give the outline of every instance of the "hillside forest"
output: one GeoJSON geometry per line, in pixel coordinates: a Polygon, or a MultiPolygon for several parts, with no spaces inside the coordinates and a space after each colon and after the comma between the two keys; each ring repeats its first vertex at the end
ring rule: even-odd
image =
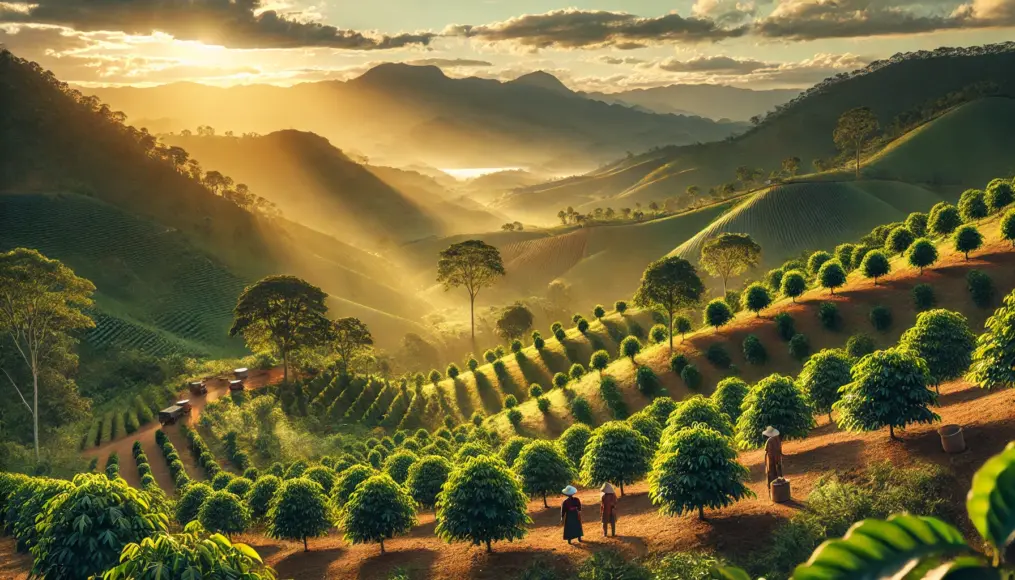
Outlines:
{"type": "Polygon", "coordinates": [[[271,85],[72,86],[38,64],[0,49],[0,577],[24,579],[287,578],[580,580],[787,579],[1015,579],[1015,204],[1015,42],[899,54],[799,91],[668,87],[614,93],[572,90],[547,71],[505,80],[448,77],[436,66],[383,63],[350,80],[271,85]],[[485,169],[463,177],[454,166],[485,169]]]}

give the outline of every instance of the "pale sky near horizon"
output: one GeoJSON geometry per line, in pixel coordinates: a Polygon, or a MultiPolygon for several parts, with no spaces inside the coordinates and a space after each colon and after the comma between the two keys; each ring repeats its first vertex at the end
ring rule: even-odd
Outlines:
{"type": "Polygon", "coordinates": [[[1015,38],[1015,0],[469,0],[191,0],[33,0],[29,3],[0,0],[0,41],[17,55],[37,61],[63,80],[84,85],[155,84],[187,80],[222,85],[259,82],[279,84],[354,77],[382,61],[438,65],[450,76],[479,76],[506,80],[537,69],[551,72],[574,89],[610,91],[678,83],[718,83],[755,88],[806,87],[836,73],[855,69],[898,52],[1001,42],[1015,38]]]}

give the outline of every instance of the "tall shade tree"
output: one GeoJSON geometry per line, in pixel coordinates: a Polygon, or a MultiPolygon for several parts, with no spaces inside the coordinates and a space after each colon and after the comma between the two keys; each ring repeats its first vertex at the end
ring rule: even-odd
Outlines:
{"type": "Polygon", "coordinates": [[[718,383],[715,390],[711,396],[712,400],[717,404],[719,408],[728,418],[731,425],[735,425],[741,413],[741,406],[749,390],[747,383],[738,377],[727,377],[718,383]]]}
{"type": "Polygon", "coordinates": [[[833,134],[833,141],[841,151],[853,153],[855,157],[855,172],[856,180],[860,178],[861,157],[866,140],[879,130],[878,118],[869,107],[858,107],[845,112],[839,119],[833,134]]]}
{"type": "Polygon", "coordinates": [[[168,578],[241,578],[245,580],[276,580],[277,575],[273,569],[265,565],[256,551],[244,544],[235,544],[219,535],[209,535],[198,521],[186,526],[182,534],[160,534],[125,546],[120,556],[119,564],[103,573],[102,580],[164,580],[168,578]]]}
{"type": "Polygon", "coordinates": [[[1015,290],[1005,297],[1002,304],[985,323],[985,332],[978,336],[972,359],[972,363],[969,375],[971,380],[981,387],[990,390],[998,387],[1009,388],[1015,385],[1015,312],[1015,290]]]}
{"type": "Polygon", "coordinates": [[[358,319],[353,317],[346,317],[333,321],[331,327],[331,343],[340,357],[343,370],[348,370],[353,357],[360,352],[373,344],[373,339],[366,325],[358,319]]]}
{"type": "Polygon", "coordinates": [[[481,456],[469,460],[452,472],[437,498],[436,525],[435,531],[437,536],[447,541],[468,541],[476,545],[485,544],[487,552],[492,552],[492,541],[521,539],[528,534],[528,525],[532,523],[527,513],[528,499],[518,479],[502,461],[495,457],[481,456]]]}
{"type": "Polygon", "coordinates": [[[666,515],[679,515],[696,510],[700,519],[704,519],[704,508],[719,509],[728,506],[745,497],[754,497],[753,493],[746,485],[750,475],[749,470],[738,462],[736,452],[726,436],[704,425],[698,424],[690,428],[676,432],[664,440],[649,475],[649,499],[666,515]]]}
{"type": "Polygon", "coordinates": [[[592,430],[589,426],[582,423],[575,423],[563,432],[557,441],[565,455],[576,470],[579,469],[588,443],[592,436],[592,430]]]}
{"type": "Polygon", "coordinates": [[[845,351],[838,349],[824,349],[811,356],[805,364],[798,378],[798,382],[806,396],[814,412],[827,414],[831,423],[831,412],[833,404],[839,400],[839,389],[851,381],[850,369],[853,363],[851,358],[845,351]]]}
{"type": "Polygon", "coordinates": [[[317,537],[325,535],[332,524],[333,515],[322,487],[317,483],[305,478],[298,477],[283,481],[272,500],[266,518],[267,524],[265,534],[272,538],[304,541],[304,552],[309,551],[307,537],[317,537]]]}
{"type": "Polygon", "coordinates": [[[834,294],[836,288],[843,286],[846,281],[846,273],[843,267],[838,261],[833,259],[825,262],[818,271],[818,281],[821,287],[829,289],[830,293],[834,294]]]}
{"type": "Polygon", "coordinates": [[[55,350],[66,349],[73,341],[71,332],[94,327],[94,321],[82,310],[92,305],[91,296],[95,289],[91,282],[75,275],[73,271],[57,260],[50,259],[35,250],[19,248],[0,254],[0,329],[31,373],[32,381],[32,403],[24,395],[24,386],[19,386],[8,369],[2,369],[6,378],[32,416],[34,448],[37,462],[39,458],[39,414],[40,376],[55,350]]]}
{"type": "Polygon", "coordinates": [[[270,350],[283,359],[284,379],[288,383],[289,359],[294,350],[314,347],[324,343],[328,337],[331,324],[326,317],[327,308],[325,301],[327,294],[319,288],[297,277],[284,275],[273,275],[265,278],[246,288],[240,296],[234,310],[234,320],[229,332],[230,337],[242,334],[249,348],[256,351],[270,350]]]}
{"type": "Polygon", "coordinates": [[[581,462],[580,476],[584,484],[598,486],[607,482],[619,484],[622,496],[624,492],[624,486],[642,479],[649,470],[651,458],[651,445],[647,439],[627,423],[620,421],[610,421],[597,428],[590,438],[581,462]]]}
{"type": "Polygon", "coordinates": [[[506,340],[513,340],[521,338],[527,332],[532,328],[534,317],[531,311],[523,304],[517,302],[505,308],[504,308],[496,322],[497,333],[506,340]]]}
{"type": "Polygon", "coordinates": [[[926,267],[933,265],[938,260],[938,254],[936,246],[929,240],[925,238],[919,238],[910,245],[906,253],[909,265],[919,268],[921,276],[926,267]]]}
{"type": "Polygon", "coordinates": [[[729,278],[737,276],[758,265],[761,253],[761,246],[754,241],[748,234],[730,233],[723,233],[705,242],[701,251],[700,264],[708,273],[721,278],[723,282],[723,293],[726,293],[729,278]]]}
{"type": "Polygon", "coordinates": [[[768,289],[764,284],[758,283],[753,283],[744,290],[743,298],[746,309],[756,314],[756,317],[760,317],[760,312],[771,304],[772,300],[768,289]]]}
{"type": "Polygon", "coordinates": [[[416,503],[406,490],[386,474],[379,474],[371,477],[358,486],[341,512],[339,520],[340,527],[344,530],[344,538],[352,544],[378,542],[380,546],[380,553],[385,553],[384,540],[407,532],[417,524],[416,511],[416,503]]]}
{"type": "Polygon", "coordinates": [[[971,331],[966,317],[959,313],[941,309],[935,309],[920,313],[914,326],[904,332],[899,342],[899,347],[911,350],[924,360],[930,373],[934,385],[961,377],[969,369],[976,343],[976,337],[971,331]]]}
{"type": "Polygon", "coordinates": [[[572,483],[576,476],[574,469],[560,447],[551,441],[545,440],[536,440],[525,445],[514,462],[513,468],[520,478],[525,492],[531,496],[542,495],[544,507],[548,507],[547,500],[547,494],[554,493],[572,483]]]}
{"type": "Polygon", "coordinates": [[[498,277],[505,275],[503,263],[498,249],[480,240],[467,240],[450,246],[440,253],[437,268],[437,282],[443,285],[445,291],[463,286],[468,292],[470,301],[470,322],[472,339],[475,340],[475,324],[474,320],[475,298],[481,289],[492,286],[498,277]]]}
{"type": "MultiPolygon", "coordinates": [[[[668,313],[669,328],[674,328],[674,317],[676,312],[682,308],[696,304],[704,292],[704,286],[695,269],[688,261],[678,257],[670,256],[652,263],[644,272],[635,299],[636,304],[643,307],[660,307],[668,313]]],[[[671,331],[669,341],[669,349],[673,351],[673,340],[671,331]]]]}
{"type": "Polygon", "coordinates": [[[748,393],[742,405],[742,412],[737,422],[735,441],[739,449],[754,449],[764,445],[765,439],[762,433],[769,425],[779,430],[785,439],[804,438],[815,424],[811,409],[802,391],[791,378],[777,374],[773,374],[757,383],[748,393]]]}
{"type": "Polygon", "coordinates": [[[930,410],[929,406],[937,403],[937,394],[928,388],[932,378],[925,362],[913,351],[899,348],[875,352],[862,358],[851,370],[852,381],[842,388],[840,400],[832,406],[839,414],[837,422],[839,427],[851,431],[872,431],[888,426],[890,437],[895,440],[894,427],[903,427],[911,423],[929,423],[941,418],[930,410]]]}

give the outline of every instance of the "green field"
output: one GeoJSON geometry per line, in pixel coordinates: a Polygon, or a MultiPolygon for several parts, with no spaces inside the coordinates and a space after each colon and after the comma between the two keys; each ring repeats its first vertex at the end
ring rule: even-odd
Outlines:
{"type": "Polygon", "coordinates": [[[756,194],[676,248],[670,253],[697,262],[703,244],[713,236],[726,232],[750,234],[763,248],[763,265],[771,267],[805,251],[832,247],[845,240],[854,240],[880,224],[903,220],[912,211],[928,211],[932,205],[943,200],[938,195],[911,185],[893,182],[823,182],[790,184],[771,188],[756,194]]]}
{"type": "Polygon", "coordinates": [[[191,246],[181,234],[171,229],[137,218],[99,201],[74,194],[51,195],[0,195],[0,251],[29,246],[50,257],[59,259],[96,285],[96,327],[86,338],[95,345],[138,349],[158,354],[176,351],[217,356],[229,356],[244,353],[242,341],[227,338],[234,304],[246,281],[235,275],[219,262],[191,246]]]}

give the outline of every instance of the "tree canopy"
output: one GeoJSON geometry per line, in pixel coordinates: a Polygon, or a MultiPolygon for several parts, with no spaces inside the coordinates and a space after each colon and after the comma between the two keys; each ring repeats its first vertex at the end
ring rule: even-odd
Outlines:
{"type": "Polygon", "coordinates": [[[532,327],[534,317],[531,311],[522,303],[517,302],[505,308],[504,308],[496,322],[497,332],[501,337],[507,340],[513,340],[518,339],[525,335],[532,327]]]}
{"type": "Polygon", "coordinates": [[[719,382],[711,397],[718,407],[729,419],[731,426],[735,426],[738,419],[741,413],[741,406],[746,395],[749,389],[747,383],[738,377],[727,377],[719,382]]]}
{"type": "Polygon", "coordinates": [[[305,551],[308,551],[307,537],[317,537],[325,535],[332,524],[333,514],[320,485],[306,478],[297,477],[283,481],[270,504],[266,519],[267,524],[265,532],[269,537],[303,541],[305,551]]]}
{"type": "Polygon", "coordinates": [[[378,474],[369,478],[359,485],[341,511],[339,523],[344,532],[344,538],[352,544],[378,542],[380,546],[380,552],[384,553],[384,540],[409,531],[417,523],[416,512],[416,503],[406,490],[386,474],[378,474]]]}
{"type": "Polygon", "coordinates": [[[771,296],[767,287],[763,284],[755,282],[748,286],[744,291],[743,298],[746,309],[755,313],[757,317],[760,317],[760,312],[771,304],[772,300],[771,296]]]}
{"type": "Polygon", "coordinates": [[[440,253],[437,268],[437,282],[443,285],[445,291],[463,286],[467,291],[470,299],[470,318],[472,338],[475,341],[475,324],[474,319],[475,299],[480,290],[493,285],[497,278],[505,275],[503,263],[498,249],[480,240],[468,240],[452,245],[440,253]]]}
{"type": "Polygon", "coordinates": [[[806,396],[813,410],[818,413],[825,413],[830,415],[833,404],[839,400],[839,388],[851,381],[850,371],[853,362],[849,355],[838,349],[824,349],[811,356],[806,362],[798,378],[798,382],[806,396]]]}
{"type": "Polygon", "coordinates": [[[937,247],[931,241],[926,238],[917,238],[910,246],[907,251],[907,258],[910,265],[919,268],[921,275],[925,268],[930,266],[937,261],[938,257],[937,247]]]}
{"type": "Polygon", "coordinates": [[[779,430],[784,439],[804,438],[815,424],[811,410],[802,391],[791,378],[777,374],[773,374],[758,382],[748,393],[742,405],[742,412],[736,426],[736,445],[742,449],[750,449],[759,447],[764,444],[765,439],[762,433],[767,426],[772,426],[779,430]]]}
{"type": "Polygon", "coordinates": [[[899,346],[913,351],[924,360],[931,375],[933,384],[938,384],[961,377],[969,368],[976,343],[976,337],[971,331],[966,317],[959,313],[941,309],[935,309],[920,313],[914,326],[904,332],[899,341],[899,346]]]}
{"type": "Polygon", "coordinates": [[[846,111],[839,119],[833,134],[833,141],[842,152],[851,152],[855,154],[855,169],[856,179],[860,178],[861,157],[866,140],[880,129],[877,117],[869,107],[860,107],[846,111]]]}
{"type": "Polygon", "coordinates": [[[723,233],[705,242],[701,251],[700,264],[708,273],[721,278],[723,282],[723,291],[725,295],[729,278],[737,276],[758,265],[761,253],[761,246],[754,241],[749,234],[731,233],[723,233]]]}
{"type": "Polygon", "coordinates": [[[580,479],[586,484],[597,486],[607,482],[619,484],[622,496],[625,484],[634,483],[643,477],[649,470],[651,458],[651,447],[647,439],[627,423],[620,421],[610,421],[597,428],[589,440],[581,461],[580,479]]]}
{"type": "Polygon", "coordinates": [[[678,431],[689,428],[699,423],[704,424],[727,437],[733,436],[733,427],[728,416],[723,411],[715,400],[699,395],[694,395],[681,403],[668,418],[664,432],[664,438],[678,431]]]}
{"type": "Polygon", "coordinates": [[[523,447],[515,460],[513,468],[520,478],[525,492],[531,496],[542,495],[544,506],[547,506],[547,494],[556,493],[561,489],[572,483],[576,476],[569,460],[558,445],[551,441],[545,440],[536,440],[528,443],[523,447]]]}
{"type": "MultiPolygon", "coordinates": [[[[670,256],[652,263],[644,272],[635,299],[637,305],[645,307],[660,307],[668,313],[669,326],[672,330],[676,310],[696,304],[704,292],[704,286],[695,269],[688,261],[678,257],[670,256]]],[[[671,332],[669,344],[671,352],[673,347],[672,334],[671,332]]]]}
{"type": "Polygon", "coordinates": [[[453,469],[452,463],[446,458],[435,455],[430,455],[423,457],[411,466],[405,483],[406,487],[416,502],[425,507],[432,508],[436,503],[437,497],[453,469]]]}
{"type": "Polygon", "coordinates": [[[248,346],[255,351],[269,350],[283,359],[284,377],[287,382],[290,356],[294,350],[318,346],[328,338],[330,323],[326,317],[327,307],[324,302],[327,296],[321,289],[295,276],[273,275],[265,278],[246,288],[240,296],[234,310],[234,320],[229,332],[230,336],[242,334],[248,346]]]}
{"type": "Polygon", "coordinates": [[[890,438],[895,438],[894,429],[914,422],[927,423],[940,419],[928,406],[937,403],[937,396],[928,386],[932,379],[926,364],[914,351],[897,348],[875,352],[862,358],[851,370],[852,381],[841,389],[841,399],[832,406],[839,413],[837,421],[839,427],[851,431],[870,431],[889,426],[890,438]]]}
{"type": "Polygon", "coordinates": [[[843,267],[838,261],[833,259],[825,262],[821,267],[818,273],[818,280],[821,287],[829,289],[830,293],[834,294],[835,289],[844,285],[846,281],[846,273],[843,267]]]}
{"type": "Polygon", "coordinates": [[[355,317],[346,317],[333,321],[331,327],[331,342],[341,359],[343,368],[348,369],[353,358],[359,352],[373,344],[373,339],[365,323],[355,317]]]}
{"type": "Polygon", "coordinates": [[[1015,290],[1005,297],[1002,304],[985,323],[985,331],[977,339],[969,375],[971,380],[982,388],[993,389],[998,387],[1009,388],[1015,385],[1015,332],[1011,332],[1015,325],[1015,290]]]}
{"type": "Polygon", "coordinates": [[[481,456],[469,460],[453,471],[437,498],[436,525],[436,535],[447,541],[468,541],[476,545],[485,544],[487,551],[492,552],[492,541],[521,539],[527,535],[531,520],[527,513],[528,499],[516,477],[502,461],[495,457],[481,456]]]}

